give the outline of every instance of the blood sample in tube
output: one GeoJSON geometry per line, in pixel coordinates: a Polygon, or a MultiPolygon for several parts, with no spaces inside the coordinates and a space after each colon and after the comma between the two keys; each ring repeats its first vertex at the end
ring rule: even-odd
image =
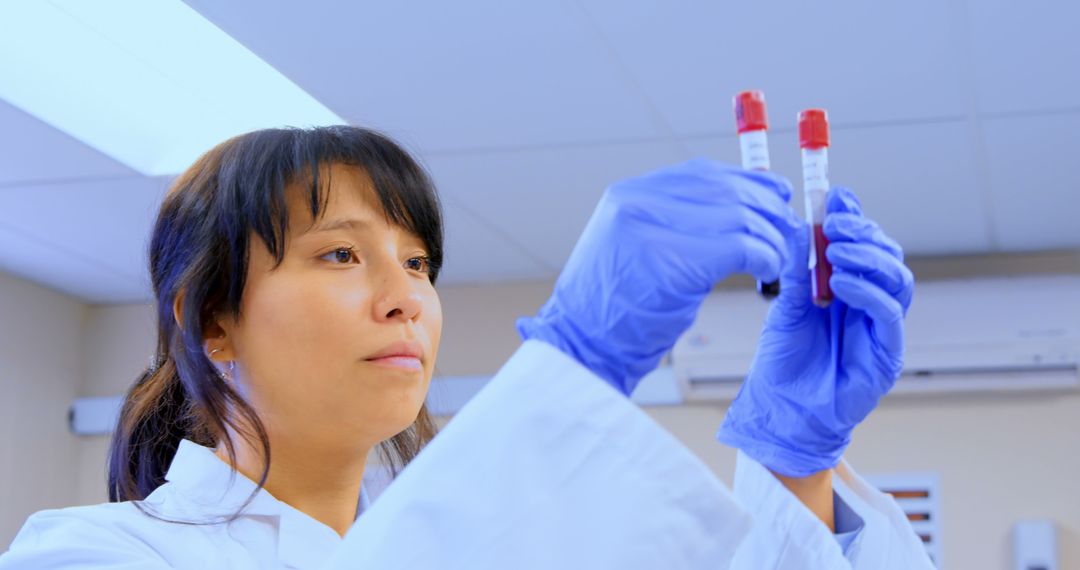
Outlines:
{"type": "MultiPolygon", "coordinates": [[[[764,95],[759,91],[743,91],[734,96],[734,108],[743,169],[769,171],[770,165],[767,138],[767,115],[764,95]]],[[[768,300],[776,297],[780,294],[780,282],[778,280],[768,283],[757,281],[758,292],[768,300]]]]}
{"type": "Polygon", "coordinates": [[[799,142],[801,147],[806,218],[812,229],[809,256],[809,268],[811,275],[812,300],[814,304],[820,307],[828,307],[834,298],[829,281],[832,274],[832,267],[825,254],[828,241],[822,229],[826,212],[826,199],[829,188],[828,175],[828,158],[829,136],[827,115],[824,109],[809,109],[799,112],[798,117],[799,142]]]}

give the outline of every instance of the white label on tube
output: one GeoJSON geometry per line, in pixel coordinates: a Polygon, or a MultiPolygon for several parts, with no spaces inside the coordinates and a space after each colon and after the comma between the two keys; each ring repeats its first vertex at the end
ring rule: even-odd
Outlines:
{"type": "MultiPolygon", "coordinates": [[[[827,147],[818,149],[802,149],[802,157],[804,192],[804,197],[807,221],[813,226],[823,224],[826,210],[826,201],[829,184],[827,174],[827,147]]],[[[808,265],[811,271],[818,263],[814,242],[816,238],[811,227],[810,246],[808,265]]]]}
{"type": "Polygon", "coordinates": [[[827,148],[820,148],[818,149],[802,149],[802,162],[803,170],[804,190],[808,192],[812,190],[817,190],[828,191],[828,169],[827,148]]]}
{"type": "Polygon", "coordinates": [[[744,169],[751,170],[770,170],[770,165],[766,130],[756,130],[754,131],[748,131],[740,134],[739,138],[741,149],[742,165],[744,169]]]}
{"type": "Polygon", "coordinates": [[[820,189],[808,189],[804,191],[804,198],[806,219],[809,223],[816,224],[823,224],[826,211],[827,192],[820,189]]]}

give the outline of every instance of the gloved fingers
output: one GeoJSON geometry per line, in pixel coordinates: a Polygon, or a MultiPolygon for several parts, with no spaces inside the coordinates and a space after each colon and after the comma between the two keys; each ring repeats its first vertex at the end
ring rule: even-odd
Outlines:
{"type": "Polygon", "coordinates": [[[780,228],[794,228],[799,220],[788,204],[791,193],[791,185],[787,180],[775,174],[743,170],[729,165],[705,159],[697,159],[652,172],[646,175],[619,182],[608,188],[607,194],[623,207],[654,209],[681,208],[680,219],[711,217],[716,210],[740,206],[749,207],[772,221],[780,228]]]}
{"type": "Polygon", "coordinates": [[[787,260],[781,276],[781,298],[795,301],[800,305],[811,303],[810,289],[811,285],[810,281],[811,277],[808,267],[811,227],[803,221],[800,228],[789,235],[786,242],[787,252],[787,260]]]}
{"type": "Polygon", "coordinates": [[[724,255],[742,256],[736,262],[735,272],[742,272],[750,274],[760,281],[769,282],[775,281],[779,278],[786,259],[786,252],[782,247],[778,249],[772,242],[755,235],[742,232],[734,232],[720,239],[728,243],[717,249],[724,255]]]}
{"type": "Polygon", "coordinates": [[[692,177],[706,180],[714,185],[725,185],[730,184],[733,178],[742,178],[758,186],[764,187],[780,198],[785,203],[790,201],[793,191],[790,181],[785,177],[774,172],[743,169],[737,166],[705,158],[696,158],[674,166],[654,172],[661,175],[669,173],[679,176],[692,177]]]}
{"type": "Polygon", "coordinates": [[[701,253],[695,259],[687,258],[686,263],[708,264],[708,279],[712,285],[733,273],[748,273],[765,282],[771,282],[780,278],[788,256],[785,238],[773,224],[752,210],[734,208],[719,212],[712,227],[700,232],[690,232],[680,237],[683,255],[694,252],[701,253]]]}
{"type": "MultiPolygon", "coordinates": [[[[789,204],[787,199],[777,194],[774,190],[747,177],[741,183],[732,185],[729,191],[732,197],[738,204],[751,209],[768,219],[786,234],[800,227],[802,223],[789,204]]],[[[747,171],[747,176],[760,174],[747,171]]],[[[731,207],[726,204],[720,204],[721,207],[731,207]]]]}
{"type": "Polygon", "coordinates": [[[847,213],[862,216],[863,212],[860,200],[857,197],[854,192],[847,188],[838,186],[831,189],[827,195],[826,202],[826,213],[847,213]]]}
{"type": "Polygon", "coordinates": [[[847,272],[863,276],[896,299],[905,311],[910,305],[914,288],[914,275],[903,263],[889,252],[875,245],[867,243],[836,242],[830,244],[826,251],[826,256],[833,266],[847,272]]]}
{"type": "Polygon", "coordinates": [[[854,274],[841,272],[832,274],[830,285],[836,297],[851,308],[865,312],[873,320],[873,332],[883,347],[890,352],[897,352],[903,350],[903,322],[904,310],[899,301],[894,298],[878,286],[867,279],[854,274]]]}
{"type": "Polygon", "coordinates": [[[772,243],[775,248],[787,252],[785,242],[788,236],[803,224],[794,214],[788,206],[777,199],[772,209],[748,203],[737,197],[722,204],[709,204],[691,203],[678,200],[652,198],[647,201],[636,200],[623,203],[619,208],[628,216],[655,226],[674,236],[681,235],[692,237],[740,231],[755,235],[772,243]]]}
{"type": "Polygon", "coordinates": [[[876,222],[860,215],[838,212],[827,215],[823,227],[824,233],[830,242],[859,242],[870,243],[887,251],[898,260],[903,261],[903,251],[901,246],[884,232],[876,222]]]}
{"type": "Polygon", "coordinates": [[[741,170],[738,174],[713,182],[709,188],[694,188],[688,191],[686,185],[680,185],[666,194],[674,199],[664,201],[681,210],[683,218],[712,218],[725,211],[732,209],[750,209],[768,220],[783,233],[789,233],[802,223],[781,193],[786,195],[789,191],[779,192],[775,185],[763,183],[754,177],[757,173],[741,170]]]}
{"type": "Polygon", "coordinates": [[[808,267],[810,227],[804,223],[802,227],[788,236],[787,245],[787,260],[780,278],[781,289],[779,297],[772,302],[766,320],[766,326],[786,330],[805,320],[807,314],[813,307],[811,289],[811,275],[808,267]]]}
{"type": "Polygon", "coordinates": [[[615,183],[609,188],[629,192],[644,192],[648,194],[654,194],[658,191],[677,197],[704,202],[724,200],[728,190],[732,187],[749,185],[763,189],[783,203],[789,202],[792,194],[792,186],[787,179],[775,173],[745,170],[731,165],[703,158],[699,158],[666,167],[632,178],[615,183]]]}
{"type": "Polygon", "coordinates": [[[789,231],[786,227],[778,228],[773,221],[755,210],[748,208],[735,209],[731,207],[721,212],[718,216],[718,226],[727,231],[740,231],[750,235],[766,243],[782,257],[781,269],[787,257],[787,248],[785,235],[780,230],[789,231]]]}
{"type": "Polygon", "coordinates": [[[717,210],[707,217],[685,215],[679,208],[664,204],[650,210],[638,208],[624,209],[623,213],[641,221],[619,239],[631,249],[664,257],[667,261],[657,261],[662,264],[677,264],[692,274],[700,276],[704,284],[709,287],[733,273],[749,273],[763,280],[772,281],[779,277],[787,261],[788,251],[787,239],[771,221],[749,208],[731,207],[717,210]]]}
{"type": "Polygon", "coordinates": [[[768,187],[775,192],[784,203],[789,203],[793,194],[793,189],[792,185],[788,179],[774,172],[755,170],[741,170],[740,174],[746,178],[759,184],[768,187]]]}

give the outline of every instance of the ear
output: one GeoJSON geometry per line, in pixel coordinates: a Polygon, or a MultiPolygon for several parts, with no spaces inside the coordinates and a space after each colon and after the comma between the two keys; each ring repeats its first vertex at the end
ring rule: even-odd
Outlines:
{"type": "Polygon", "coordinates": [[[204,349],[211,361],[216,362],[227,363],[235,360],[235,352],[233,348],[232,337],[229,332],[233,329],[228,324],[218,319],[218,314],[214,313],[211,322],[204,323],[204,329],[203,333],[204,343],[204,349]]]}
{"type": "Polygon", "coordinates": [[[183,329],[182,312],[183,301],[185,296],[185,291],[180,291],[174,299],[173,308],[174,321],[178,329],[183,329]]]}
{"type": "MultiPolygon", "coordinates": [[[[203,341],[204,351],[211,361],[224,363],[235,360],[234,352],[229,332],[231,328],[229,324],[218,318],[219,314],[215,313],[211,322],[203,323],[203,341]]],[[[182,291],[177,294],[173,304],[173,315],[178,328],[183,329],[182,310],[186,292],[182,291]]]]}

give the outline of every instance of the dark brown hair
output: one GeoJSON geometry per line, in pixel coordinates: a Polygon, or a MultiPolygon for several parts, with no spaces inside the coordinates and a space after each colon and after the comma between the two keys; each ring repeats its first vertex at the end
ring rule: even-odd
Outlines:
{"type": "MultiPolygon", "coordinates": [[[[225,435],[229,427],[263,452],[265,461],[258,487],[262,488],[269,470],[270,448],[267,433],[255,410],[221,378],[203,350],[203,334],[214,314],[238,316],[248,267],[250,235],[257,235],[276,259],[275,269],[284,259],[289,220],[285,194],[287,184],[308,184],[307,201],[314,220],[324,213],[328,190],[320,184],[320,167],[338,163],[361,167],[371,179],[387,218],[423,239],[430,261],[430,280],[435,283],[443,256],[443,228],[439,201],[429,176],[406,151],[382,134],[358,127],[336,126],[307,129],[272,129],[253,132],[225,141],[201,157],[174,182],[159,211],[149,247],[149,268],[155,297],[158,326],[157,348],[151,366],[141,374],[127,394],[112,441],[108,472],[108,494],[112,502],[144,499],[161,484],[182,438],[211,448],[223,441],[230,458],[235,464],[235,446],[225,435]],[[174,302],[180,297],[180,323],[174,317],[174,302]]],[[[378,454],[394,475],[400,471],[436,433],[427,409],[423,408],[411,427],[379,445],[378,454]]]]}

